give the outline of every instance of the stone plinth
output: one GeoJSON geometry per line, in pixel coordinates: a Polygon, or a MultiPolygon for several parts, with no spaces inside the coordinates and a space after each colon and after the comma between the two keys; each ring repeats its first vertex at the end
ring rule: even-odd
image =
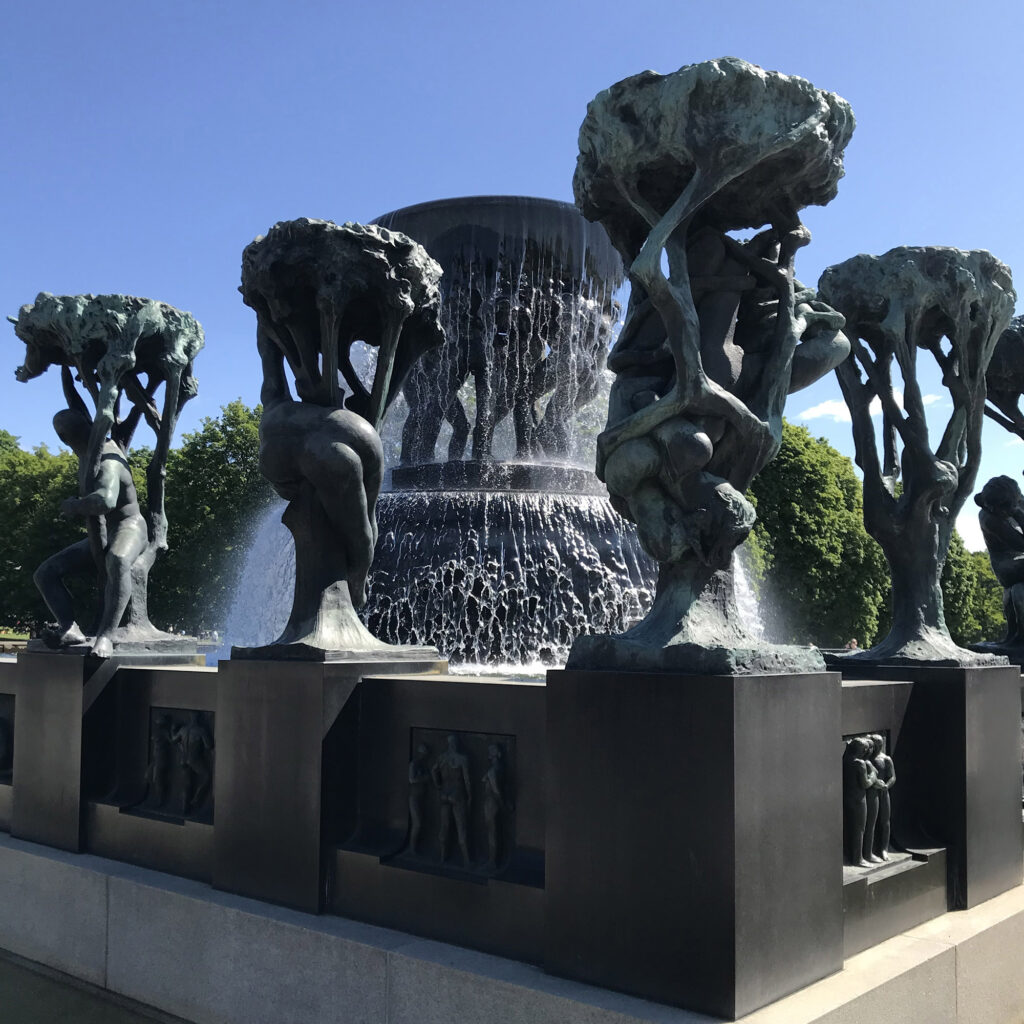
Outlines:
{"type": "Polygon", "coordinates": [[[546,867],[547,903],[545,966],[551,972],[732,1020],[842,968],[843,946],[841,855],[840,684],[838,673],[709,677],[565,670],[548,672],[548,793],[546,867]]]}
{"type": "Polygon", "coordinates": [[[1022,857],[1020,741],[1021,691],[1020,671],[1014,666],[959,668],[929,667],[851,667],[843,680],[845,692],[855,680],[910,682],[912,687],[897,698],[902,712],[892,748],[898,780],[892,792],[894,839],[904,848],[947,847],[948,909],[966,909],[1022,883],[1022,857]]]}
{"type": "Polygon", "coordinates": [[[314,913],[320,911],[325,893],[321,834],[325,740],[347,750],[354,769],[359,720],[350,698],[364,675],[397,672],[440,672],[446,662],[356,660],[321,662],[244,660],[219,662],[217,706],[217,767],[214,789],[217,818],[214,842],[213,884],[222,890],[271,901],[314,913]]]}

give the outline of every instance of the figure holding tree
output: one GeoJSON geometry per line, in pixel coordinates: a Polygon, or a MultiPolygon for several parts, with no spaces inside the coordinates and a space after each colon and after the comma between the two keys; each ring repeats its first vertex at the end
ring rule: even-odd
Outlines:
{"type": "Polygon", "coordinates": [[[872,648],[839,658],[873,663],[966,666],[994,663],[995,657],[960,648],[951,638],[944,617],[940,577],[957,517],[974,488],[981,457],[981,436],[986,399],[986,373],[997,342],[1008,323],[1016,300],[1009,269],[987,251],[936,247],[898,247],[880,256],[860,255],[825,270],[819,283],[819,297],[846,316],[846,332],[852,343],[851,355],[836,370],[852,420],[857,463],[864,472],[864,525],[885,553],[892,574],[892,626],[888,636],[872,648]],[[918,360],[928,354],[935,360],[953,408],[936,447],[932,448],[918,360]],[[876,435],[875,412],[881,412],[881,436],[876,435]]]}
{"type": "Polygon", "coordinates": [[[183,404],[197,393],[192,362],[205,343],[202,328],[191,315],[154,300],[118,295],[56,296],[42,292],[33,303],[22,307],[17,318],[9,318],[27,348],[25,362],[15,373],[20,382],[38,377],[52,365],[59,366],[66,407],[54,417],[55,431],[79,458],[79,496],[62,502],[64,514],[85,519],[87,537],[46,560],[35,573],[35,582],[57,622],[43,633],[48,647],[108,657],[118,651],[163,650],[180,642],[152,625],[147,609],[149,573],[159,551],[167,549],[167,522],[164,510],[164,479],[171,440],[183,404]],[[135,430],[143,418],[155,433],[155,445],[147,470],[147,504],[143,514],[127,460],[135,430]],[[102,600],[85,630],[76,621],[73,598],[64,581],[68,575],[94,573],[102,600]],[[76,384],[81,384],[95,406],[92,415],[76,384]]]}
{"type": "Polygon", "coordinates": [[[301,219],[277,224],[243,251],[242,298],[257,313],[257,345],[263,368],[260,468],[277,493],[289,503],[282,518],[295,540],[296,571],[293,605],[283,634],[272,644],[256,648],[233,647],[232,657],[331,660],[352,656],[437,658],[436,648],[388,645],[370,634],[356,614],[366,600],[366,583],[377,536],[375,508],[384,469],[379,427],[412,364],[445,337],[438,320],[440,267],[421,246],[404,235],[375,226],[301,219]],[[350,350],[359,341],[376,350],[372,381],[365,384],[353,366],[350,350]],[[286,367],[293,379],[297,399],[293,398],[286,367]]]}
{"type": "Polygon", "coordinates": [[[795,280],[794,256],[810,239],[798,211],[833,199],[843,172],[842,156],[855,124],[848,103],[800,78],[769,72],[734,57],[683,67],[671,76],[645,72],[612,86],[592,100],[580,131],[580,151],[574,183],[577,204],[588,219],[601,222],[629,268],[631,292],[625,323],[607,364],[614,372],[606,430],[598,438],[597,474],[607,485],[613,507],[636,524],[641,544],[660,565],[656,597],[647,618],[621,636],[582,636],[570,652],[569,667],[677,670],[698,673],[805,671],[824,668],[816,649],[766,645],[747,634],[736,611],[731,568],[734,550],[746,539],[757,517],[744,492],[779,449],[786,396],[830,372],[849,353],[841,316],[795,280]],[[729,232],[766,226],[749,240],[741,242],[729,232]]]}

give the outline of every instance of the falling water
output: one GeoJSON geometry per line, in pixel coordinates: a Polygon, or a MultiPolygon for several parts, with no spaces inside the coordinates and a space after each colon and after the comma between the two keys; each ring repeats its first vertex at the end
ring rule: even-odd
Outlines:
{"type": "Polygon", "coordinates": [[[288,620],[294,585],[294,544],[290,533],[280,520],[287,502],[278,499],[270,505],[254,535],[243,565],[236,591],[223,630],[225,645],[218,656],[229,657],[231,645],[254,646],[271,643],[281,634],[288,620]]]}
{"type": "MultiPolygon", "coordinates": [[[[381,435],[393,469],[391,490],[381,495],[377,508],[379,532],[364,618],[371,632],[390,643],[434,644],[455,664],[537,666],[563,662],[575,637],[587,632],[622,632],[645,614],[652,599],[656,567],[641,549],[633,527],[614,512],[592,472],[594,438],[603,423],[609,377],[604,364],[619,309],[615,296],[624,276],[622,263],[601,226],[588,224],[570,204],[522,197],[477,197],[428,203],[387,214],[378,222],[418,240],[444,268],[441,312],[448,341],[413,367],[381,435]]],[[[293,546],[276,507],[267,513],[245,564],[236,602],[224,631],[231,642],[251,646],[273,641],[283,628],[292,597],[293,546]]]]}
{"type": "Polygon", "coordinates": [[[732,566],[737,607],[742,624],[756,640],[764,639],[765,627],[756,595],[751,585],[747,568],[744,548],[741,547],[734,552],[732,566]]]}
{"type": "MultiPolygon", "coordinates": [[[[638,545],[633,529],[612,511],[606,499],[591,495],[555,495],[532,492],[406,492],[383,493],[377,508],[381,529],[363,617],[372,633],[391,643],[432,643],[455,664],[536,666],[563,663],[573,640],[583,632],[621,632],[644,615],[652,600],[654,567],[638,545]],[[438,562],[438,550],[458,554],[438,562]],[[428,516],[435,529],[421,529],[428,516]]],[[[279,520],[285,505],[280,501],[267,512],[250,548],[224,632],[229,643],[252,646],[274,641],[286,623],[294,582],[294,560],[291,536],[279,520]]]]}
{"type": "Polygon", "coordinates": [[[603,496],[512,492],[397,492],[383,496],[379,513],[381,528],[365,618],[370,631],[389,642],[433,643],[455,663],[563,663],[574,639],[583,632],[621,632],[644,615],[652,599],[654,567],[640,547],[633,529],[616,514],[603,496]],[[434,529],[423,531],[420,524],[429,519],[434,529]],[[439,560],[439,549],[449,555],[439,560]]]}

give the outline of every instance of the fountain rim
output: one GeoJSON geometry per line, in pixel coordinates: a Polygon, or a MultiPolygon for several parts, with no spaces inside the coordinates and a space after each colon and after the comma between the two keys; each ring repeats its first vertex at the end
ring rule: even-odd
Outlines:
{"type": "Polygon", "coordinates": [[[573,202],[543,197],[512,194],[482,194],[476,195],[457,196],[425,201],[395,208],[381,213],[370,222],[376,224],[383,219],[400,213],[405,214],[427,209],[470,203],[481,205],[496,205],[508,203],[512,201],[523,202],[538,206],[555,207],[575,212],[583,220],[587,220],[573,202]]]}

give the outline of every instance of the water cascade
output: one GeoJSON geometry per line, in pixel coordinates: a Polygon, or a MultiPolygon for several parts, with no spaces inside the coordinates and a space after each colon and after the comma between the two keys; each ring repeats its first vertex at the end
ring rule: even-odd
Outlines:
{"type": "MultiPolygon", "coordinates": [[[[364,620],[374,634],[391,643],[418,643],[427,638],[456,664],[550,664],[563,661],[574,638],[587,631],[622,631],[644,614],[653,596],[654,565],[639,546],[633,527],[610,508],[604,487],[593,474],[593,442],[605,416],[599,401],[611,332],[620,311],[613,295],[623,282],[622,264],[601,226],[589,225],[569,203],[519,197],[477,197],[427,203],[386,214],[377,223],[418,240],[444,268],[442,317],[448,340],[412,369],[382,434],[396,461],[377,506],[379,534],[364,620]]],[[[291,586],[288,532],[278,523],[280,509],[271,509],[253,542],[225,632],[233,643],[258,644],[280,627],[291,586]],[[248,594],[267,591],[247,584],[257,576],[274,579],[282,599],[253,606],[248,594]]]]}

